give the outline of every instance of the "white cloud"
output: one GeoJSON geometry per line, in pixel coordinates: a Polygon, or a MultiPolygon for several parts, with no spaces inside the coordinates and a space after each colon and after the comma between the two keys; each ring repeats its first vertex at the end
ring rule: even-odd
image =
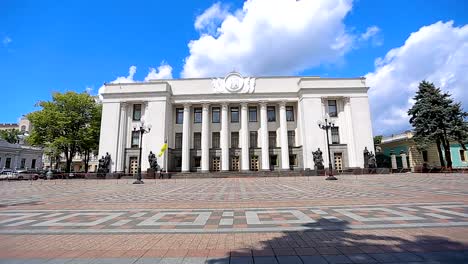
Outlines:
{"type": "MultiPolygon", "coordinates": [[[[124,77],[125,76],[118,77],[113,81],[109,82],[112,83],[133,83],[136,81],[133,79],[137,69],[137,67],[132,65],[129,69],[129,73],[128,76],[124,77]]],[[[101,95],[104,91],[105,90],[105,86],[103,85],[98,89],[99,98],[102,99],[101,95]]]]}
{"type": "Polygon", "coordinates": [[[9,45],[8,44],[12,42],[12,39],[10,37],[6,36],[5,36],[2,41],[2,42],[5,47],[9,45]]]}
{"type": "Polygon", "coordinates": [[[458,27],[453,25],[453,20],[445,23],[440,21],[431,25],[422,27],[417,31],[412,33],[402,46],[388,51],[384,58],[378,58],[375,62],[375,70],[367,74],[367,83],[370,88],[369,93],[375,134],[387,134],[401,131],[410,128],[408,120],[407,111],[414,103],[412,99],[417,91],[419,82],[425,80],[432,82],[443,90],[451,93],[456,101],[462,102],[464,108],[468,109],[468,25],[458,27]]]}
{"type": "Polygon", "coordinates": [[[89,94],[91,94],[93,90],[93,88],[88,86],[88,87],[85,88],[85,92],[89,94]]]}
{"type": "MultiPolygon", "coordinates": [[[[244,4],[242,9],[230,12],[215,4],[198,17],[195,23],[195,28],[203,32],[198,39],[190,41],[189,46],[190,55],[186,59],[181,77],[200,77],[221,76],[235,69],[243,74],[262,75],[293,74],[305,69],[323,64],[339,63],[347,52],[351,50],[361,36],[349,33],[344,22],[344,18],[350,11],[352,7],[352,0],[248,0],[244,4]],[[215,31],[209,28],[214,25],[219,25],[215,31]]],[[[367,34],[368,38],[377,33],[375,28],[371,28],[367,34]]]]}
{"type": "Polygon", "coordinates": [[[150,68],[150,72],[148,74],[145,78],[145,81],[147,81],[155,79],[172,79],[172,67],[169,65],[163,62],[157,69],[157,70],[154,68],[150,68]]]}
{"type": "Polygon", "coordinates": [[[361,39],[363,40],[367,40],[372,37],[376,35],[376,34],[380,32],[380,29],[376,26],[370,26],[372,27],[368,27],[365,33],[361,34],[361,39]]]}
{"type": "Polygon", "coordinates": [[[210,33],[211,34],[216,34],[216,28],[218,27],[222,20],[224,20],[229,13],[227,6],[223,6],[218,2],[207,9],[200,15],[196,18],[194,26],[197,30],[210,33]]]}

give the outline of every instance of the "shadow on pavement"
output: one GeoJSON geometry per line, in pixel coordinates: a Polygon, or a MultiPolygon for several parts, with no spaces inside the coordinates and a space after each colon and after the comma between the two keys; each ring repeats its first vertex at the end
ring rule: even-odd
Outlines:
{"type": "Polygon", "coordinates": [[[331,221],[322,217],[317,222],[303,225],[307,229],[303,231],[282,232],[281,236],[263,241],[253,248],[248,248],[231,251],[229,256],[218,258],[209,258],[205,263],[212,264],[238,263],[247,264],[298,264],[357,263],[468,263],[468,245],[442,237],[426,235],[413,235],[419,233],[432,233],[427,228],[411,229],[413,236],[404,231],[410,229],[390,229],[358,230],[349,228],[349,222],[343,221],[331,221]],[[388,235],[390,233],[396,234],[398,236],[388,235]]]}

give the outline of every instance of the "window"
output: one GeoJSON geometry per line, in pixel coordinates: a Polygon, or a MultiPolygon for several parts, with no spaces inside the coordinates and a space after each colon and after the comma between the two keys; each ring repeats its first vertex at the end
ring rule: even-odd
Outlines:
{"type": "Polygon", "coordinates": [[[5,163],[5,168],[11,168],[11,158],[7,157],[5,163]]]}
{"type": "Polygon", "coordinates": [[[249,107],[249,122],[257,122],[257,107],[249,107]]]}
{"type": "Polygon", "coordinates": [[[338,113],[337,112],[337,104],[336,100],[328,100],[328,113],[330,117],[337,117],[338,113]]]}
{"type": "Polygon", "coordinates": [[[293,155],[289,155],[289,165],[292,166],[297,166],[297,155],[295,154],[291,154],[293,155]]]}
{"type": "Polygon", "coordinates": [[[267,118],[268,122],[275,122],[276,120],[276,115],[275,106],[268,106],[267,109],[267,118]]]}
{"type": "Polygon", "coordinates": [[[23,125],[21,127],[21,132],[25,132],[26,131],[26,127],[27,126],[23,125]]]}
{"type": "Polygon", "coordinates": [[[231,107],[231,123],[238,123],[239,121],[239,108],[237,107],[231,107]]]}
{"type": "Polygon", "coordinates": [[[466,158],[466,154],[465,150],[461,149],[459,150],[461,161],[465,162],[467,161],[466,158]]]}
{"type": "Polygon", "coordinates": [[[132,135],[131,146],[133,148],[139,147],[140,131],[132,131],[132,135]]]}
{"type": "Polygon", "coordinates": [[[278,166],[278,162],[277,155],[270,155],[270,168],[272,169],[275,167],[273,166],[278,166]]]}
{"type": "Polygon", "coordinates": [[[183,117],[184,109],[182,108],[176,108],[176,124],[182,124],[183,122],[183,117]]]}
{"type": "Polygon", "coordinates": [[[288,146],[290,147],[294,147],[295,145],[295,131],[289,131],[287,132],[288,134],[288,146]]]}
{"type": "Polygon", "coordinates": [[[199,156],[195,156],[194,159],[194,167],[198,168],[202,166],[200,166],[201,162],[201,157],[199,156]]]}
{"type": "Polygon", "coordinates": [[[174,160],[175,166],[176,168],[180,168],[182,164],[182,158],[180,157],[175,157],[174,160]]]}
{"type": "Polygon", "coordinates": [[[231,148],[238,148],[239,146],[239,132],[231,132],[231,148]]]}
{"type": "Polygon", "coordinates": [[[36,168],[36,159],[32,159],[31,164],[31,168],[34,169],[36,168]]]}
{"type": "Polygon", "coordinates": [[[212,148],[220,148],[220,133],[218,132],[213,132],[212,135],[212,148]]]}
{"type": "Polygon", "coordinates": [[[134,104],[133,107],[133,120],[136,121],[140,121],[141,119],[141,104],[134,104]]]}
{"type": "Polygon", "coordinates": [[[294,110],[293,106],[286,106],[286,117],[287,121],[294,121],[294,110]]]}
{"type": "Polygon", "coordinates": [[[258,136],[257,131],[250,131],[250,148],[256,148],[258,147],[258,143],[257,142],[258,136]]]}
{"type": "Polygon", "coordinates": [[[332,144],[340,144],[339,134],[339,130],[338,127],[332,127],[331,130],[331,136],[332,144]]]}
{"type": "Polygon", "coordinates": [[[181,149],[182,147],[182,135],[184,134],[180,133],[176,133],[175,136],[175,149],[181,149]]]}
{"type": "Polygon", "coordinates": [[[428,162],[428,152],[425,150],[422,151],[423,160],[424,162],[428,162]]]}
{"type": "Polygon", "coordinates": [[[194,135],[194,149],[201,149],[201,133],[199,132],[195,132],[194,135]]]}
{"type": "Polygon", "coordinates": [[[21,159],[20,168],[23,169],[25,168],[26,160],[27,159],[23,158],[21,159]]]}
{"type": "Polygon", "coordinates": [[[194,123],[201,123],[202,121],[202,108],[194,108],[194,123]]]}
{"type": "Polygon", "coordinates": [[[276,131],[269,131],[269,147],[271,148],[275,148],[276,146],[276,131]]]}
{"type": "Polygon", "coordinates": [[[212,123],[220,123],[220,108],[218,107],[213,107],[212,110],[212,123]]]}

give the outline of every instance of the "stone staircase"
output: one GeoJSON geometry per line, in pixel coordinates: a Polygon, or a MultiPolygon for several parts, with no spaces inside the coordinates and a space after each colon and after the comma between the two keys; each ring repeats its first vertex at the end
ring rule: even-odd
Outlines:
{"type": "Polygon", "coordinates": [[[209,173],[201,172],[192,172],[188,173],[176,172],[171,173],[171,178],[175,179],[186,178],[234,178],[257,177],[285,177],[304,176],[303,171],[249,171],[245,172],[239,171],[227,171],[225,172],[207,172],[209,173]]]}

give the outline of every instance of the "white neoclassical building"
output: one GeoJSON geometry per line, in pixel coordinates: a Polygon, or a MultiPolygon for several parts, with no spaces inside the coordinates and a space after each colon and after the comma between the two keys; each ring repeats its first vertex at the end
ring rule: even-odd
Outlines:
{"type": "Polygon", "coordinates": [[[165,155],[158,159],[159,164],[171,171],[193,172],[198,171],[245,171],[314,169],[312,152],[319,148],[323,151],[324,165],[328,164],[326,133],[316,123],[327,115],[336,125],[329,132],[332,164],[338,169],[363,167],[363,149],[374,150],[373,139],[366,82],[364,78],[276,77],[244,77],[235,71],[222,78],[174,79],[122,84],[106,84],[102,97],[103,108],[99,152],[99,156],[104,156],[107,151],[111,156],[111,171],[133,173],[137,170],[140,134],[133,129],[143,121],[151,126],[151,131],[143,136],[142,151],[142,171],[149,167],[147,156],[151,150],[157,154],[166,140],[169,145],[165,155]]]}

